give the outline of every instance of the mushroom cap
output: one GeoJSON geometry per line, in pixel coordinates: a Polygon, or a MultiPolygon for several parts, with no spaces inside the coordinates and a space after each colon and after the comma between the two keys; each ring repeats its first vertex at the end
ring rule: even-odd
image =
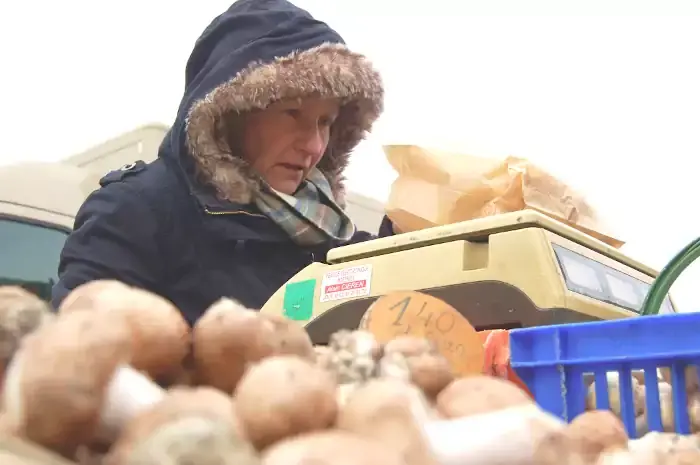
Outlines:
{"type": "Polygon", "coordinates": [[[421,388],[429,397],[434,398],[455,379],[449,363],[441,354],[434,355],[424,354],[419,356],[409,357],[408,362],[412,382],[421,388]]]}
{"type": "Polygon", "coordinates": [[[433,354],[440,353],[436,343],[426,338],[421,338],[409,335],[401,335],[387,342],[384,346],[384,353],[392,353],[397,352],[407,356],[417,356],[425,354],[433,354]]]}
{"type": "Polygon", "coordinates": [[[5,368],[19,346],[21,340],[25,336],[53,317],[48,304],[32,293],[19,286],[0,286],[0,368],[5,368]]]}
{"type": "Polygon", "coordinates": [[[89,312],[77,312],[56,319],[42,326],[25,338],[21,347],[9,367],[3,397],[4,418],[11,429],[19,435],[67,456],[72,456],[79,445],[90,442],[94,435],[106,393],[106,388],[118,366],[126,362],[130,356],[131,345],[129,328],[123,320],[89,312]]]}
{"type": "Polygon", "coordinates": [[[285,437],[301,433],[328,428],[335,422],[338,411],[338,403],[336,397],[336,384],[331,374],[307,360],[293,355],[280,355],[266,358],[259,362],[250,366],[238,385],[234,395],[237,412],[247,436],[255,446],[261,449],[285,437]]]}
{"type": "Polygon", "coordinates": [[[182,364],[190,349],[190,331],[189,326],[177,308],[166,299],[148,291],[128,286],[120,282],[111,280],[98,280],[81,285],[69,294],[58,309],[61,314],[66,314],[81,310],[86,310],[116,313],[124,317],[132,330],[134,349],[130,364],[136,369],[144,372],[153,378],[168,377],[179,372],[182,364]]]}
{"type": "Polygon", "coordinates": [[[382,346],[371,332],[360,330],[340,330],[330,336],[329,344],[330,352],[325,360],[326,368],[335,374],[339,384],[351,383],[365,381],[378,375],[378,363],[382,355],[382,346]]]}
{"type": "Polygon", "coordinates": [[[447,418],[456,418],[485,413],[511,407],[527,405],[532,405],[533,401],[526,393],[512,382],[495,377],[476,375],[457,379],[440,392],[436,402],[438,411],[447,418]]]}
{"type": "Polygon", "coordinates": [[[585,412],[578,416],[570,423],[566,429],[566,433],[574,442],[578,451],[586,460],[593,461],[606,449],[627,449],[629,439],[624,426],[621,421],[613,412],[606,410],[596,410],[585,412]]]}
{"type": "Polygon", "coordinates": [[[275,354],[293,354],[315,361],[315,353],[310,339],[304,328],[295,322],[275,315],[264,315],[244,307],[232,299],[223,298],[212,305],[196,323],[193,330],[193,358],[195,377],[199,383],[208,385],[229,393],[233,391],[240,380],[249,364],[275,354]]]}
{"type": "Polygon", "coordinates": [[[305,465],[309,464],[320,465],[407,465],[400,453],[375,441],[347,432],[339,430],[329,430],[325,431],[304,434],[278,442],[265,451],[262,457],[262,465],[305,465]]]}
{"type": "MultiPolygon", "coordinates": [[[[617,416],[621,415],[620,381],[618,372],[606,372],[606,379],[610,408],[617,416]]],[[[637,376],[631,376],[630,380],[632,389],[635,415],[639,415],[643,413],[645,406],[645,389],[643,384],[641,384],[637,376]]],[[[597,406],[596,387],[596,383],[594,380],[588,388],[586,403],[587,410],[596,410],[597,406]]]]}
{"type": "Polygon", "coordinates": [[[700,393],[696,392],[688,396],[688,412],[692,430],[695,433],[700,433],[700,393]]]}
{"type": "Polygon", "coordinates": [[[587,462],[580,453],[575,442],[565,429],[551,431],[545,434],[536,444],[533,453],[533,464],[542,465],[591,465],[597,462],[587,462]]]}
{"type": "Polygon", "coordinates": [[[128,423],[119,439],[112,448],[106,462],[110,465],[126,465],[132,463],[162,465],[186,463],[232,463],[244,465],[257,463],[254,450],[245,438],[235,413],[231,397],[217,390],[208,387],[188,388],[172,388],[163,400],[128,423]],[[230,461],[222,462],[225,457],[230,461]]]}
{"type": "Polygon", "coordinates": [[[414,385],[395,379],[380,378],[371,380],[358,386],[349,394],[339,415],[337,423],[339,427],[355,431],[357,427],[375,419],[381,421],[396,418],[402,421],[413,422],[427,421],[430,417],[430,406],[422,391],[414,385]]]}
{"type": "MultiPolygon", "coordinates": [[[[698,372],[698,367],[695,365],[688,365],[685,369],[685,378],[686,390],[690,393],[700,391],[700,376],[698,372]]],[[[671,368],[664,367],[659,369],[659,373],[663,381],[664,381],[672,386],[672,377],[671,368]]]]}
{"type": "Polygon", "coordinates": [[[383,364],[398,355],[405,357],[411,381],[422,389],[429,397],[433,398],[454,380],[454,375],[449,361],[441,354],[437,345],[434,341],[413,336],[400,336],[384,344],[384,356],[379,364],[383,364]]]}
{"type": "Polygon", "coordinates": [[[108,296],[115,292],[128,290],[131,287],[117,280],[96,280],[88,282],[78,286],[69,293],[63,300],[57,309],[60,314],[71,312],[78,310],[90,310],[99,309],[110,303],[104,301],[108,299],[104,295],[108,296]]]}
{"type": "Polygon", "coordinates": [[[671,384],[662,381],[658,383],[658,388],[660,404],[661,418],[662,424],[664,431],[671,432],[675,431],[675,419],[673,395],[673,388],[671,384]]]}
{"type": "Polygon", "coordinates": [[[163,465],[208,464],[255,465],[260,462],[257,454],[250,444],[243,439],[231,433],[230,425],[218,419],[191,416],[177,419],[170,423],[164,425],[152,434],[147,441],[135,445],[125,462],[112,462],[116,465],[163,465]]]}
{"type": "Polygon", "coordinates": [[[399,451],[409,464],[429,465],[436,463],[426,436],[421,425],[430,419],[430,409],[422,391],[414,385],[394,379],[374,379],[360,386],[349,395],[338,416],[337,427],[379,441],[394,450],[399,451]]]}

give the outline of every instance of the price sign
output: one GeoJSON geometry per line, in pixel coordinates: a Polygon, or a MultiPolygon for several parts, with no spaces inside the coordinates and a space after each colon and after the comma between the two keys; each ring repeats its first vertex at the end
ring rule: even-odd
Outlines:
{"type": "Polygon", "coordinates": [[[385,343],[399,335],[409,335],[429,339],[436,342],[442,354],[447,358],[456,374],[461,375],[482,373],[484,358],[484,350],[481,338],[468,321],[456,309],[439,299],[419,292],[407,291],[393,293],[382,296],[364,314],[360,327],[373,333],[380,343],[385,343]]]}

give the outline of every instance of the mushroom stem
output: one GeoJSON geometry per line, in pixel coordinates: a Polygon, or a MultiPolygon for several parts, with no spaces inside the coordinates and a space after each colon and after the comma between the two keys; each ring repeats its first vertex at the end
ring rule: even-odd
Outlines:
{"type": "Polygon", "coordinates": [[[159,402],[165,397],[166,391],[142,373],[127,365],[121,365],[115,371],[107,386],[105,401],[100,412],[99,423],[98,439],[110,443],[116,440],[122,427],[130,420],[159,402]]]}
{"type": "Polygon", "coordinates": [[[543,411],[533,404],[528,404],[465,417],[427,422],[423,426],[423,430],[440,465],[459,465],[465,463],[477,463],[486,465],[505,463],[531,463],[535,448],[540,438],[550,432],[564,427],[564,423],[543,411]]]}

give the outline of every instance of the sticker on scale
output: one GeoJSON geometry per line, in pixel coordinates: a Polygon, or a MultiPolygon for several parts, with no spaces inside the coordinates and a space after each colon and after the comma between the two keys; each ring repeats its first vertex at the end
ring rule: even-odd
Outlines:
{"type": "Polygon", "coordinates": [[[372,265],[360,265],[324,273],[322,280],[320,298],[320,302],[332,301],[349,298],[353,298],[367,296],[370,294],[370,287],[372,271],[372,265]]]}

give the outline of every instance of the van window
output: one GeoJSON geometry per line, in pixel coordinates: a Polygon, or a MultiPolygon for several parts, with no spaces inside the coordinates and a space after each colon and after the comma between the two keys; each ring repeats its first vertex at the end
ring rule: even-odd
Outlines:
{"type": "Polygon", "coordinates": [[[68,232],[42,225],[4,218],[0,218],[0,285],[19,285],[36,294],[44,300],[50,300],[52,287],[57,280],[57,269],[61,251],[67,237],[68,232]]]}

